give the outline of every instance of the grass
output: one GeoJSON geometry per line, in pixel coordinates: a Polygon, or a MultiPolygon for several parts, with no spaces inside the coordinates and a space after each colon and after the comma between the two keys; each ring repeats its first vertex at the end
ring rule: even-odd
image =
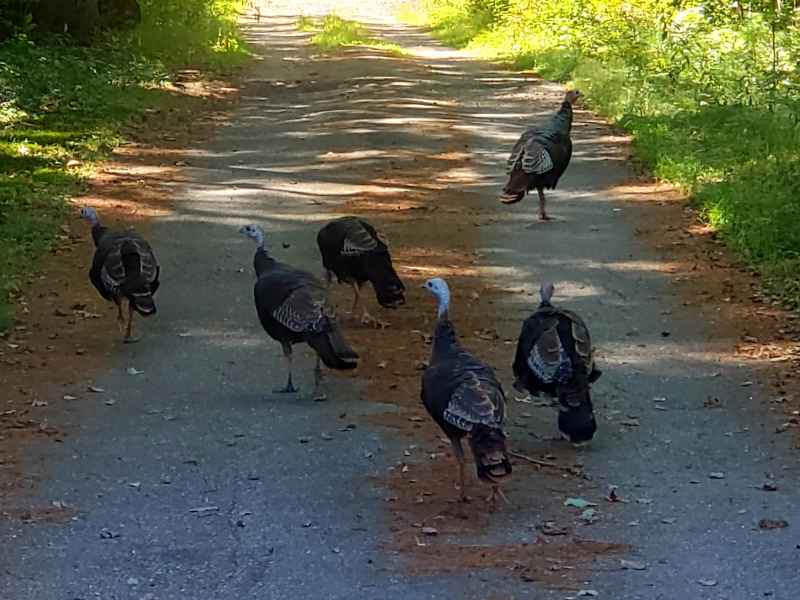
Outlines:
{"type": "Polygon", "coordinates": [[[0,274],[0,332],[13,321],[13,297],[20,292],[23,276],[36,269],[37,259],[47,251],[56,238],[68,206],[66,198],[80,192],[84,181],[93,173],[94,163],[106,157],[123,139],[122,130],[129,118],[153,107],[179,104],[184,101],[164,88],[172,70],[187,66],[222,73],[240,66],[248,55],[233,22],[240,0],[210,0],[213,10],[195,19],[196,28],[181,15],[183,29],[177,33],[174,20],[165,10],[174,3],[143,1],[144,22],[132,32],[106,36],[90,47],[78,47],[59,35],[32,40],[23,35],[0,44],[0,274]],[[158,9],[148,12],[149,5],[158,4],[158,9]]]}
{"type": "Polygon", "coordinates": [[[501,61],[520,69],[533,69],[546,78],[570,83],[583,91],[591,108],[615,121],[632,135],[636,155],[657,177],[687,190],[705,220],[741,255],[764,274],[766,285],[790,307],[800,308],[800,192],[800,134],[796,107],[777,107],[773,110],[755,103],[712,103],[701,101],[685,86],[669,86],[660,75],[643,69],[632,54],[619,59],[590,58],[568,43],[558,44],[553,36],[538,37],[531,33],[517,31],[513,20],[496,20],[486,12],[465,9],[466,3],[433,1],[427,4],[429,12],[402,10],[399,17],[417,25],[426,21],[435,36],[452,47],[472,49],[484,58],[501,61]]]}
{"type": "Polygon", "coordinates": [[[324,52],[329,52],[350,47],[367,47],[381,50],[398,57],[406,54],[401,46],[370,36],[366,28],[356,22],[344,19],[335,15],[328,15],[319,19],[315,19],[303,16],[298,19],[297,26],[300,31],[313,33],[310,42],[324,52]]]}

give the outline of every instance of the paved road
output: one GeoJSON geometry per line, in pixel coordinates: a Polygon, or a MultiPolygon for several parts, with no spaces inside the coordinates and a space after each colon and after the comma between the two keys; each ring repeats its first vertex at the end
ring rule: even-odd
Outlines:
{"type": "MultiPolygon", "coordinates": [[[[68,524],[0,523],[6,541],[0,550],[0,596],[14,600],[300,598],[562,598],[567,595],[496,572],[412,577],[397,568],[399,557],[380,548],[387,535],[382,494],[368,478],[383,471],[398,442],[378,428],[346,426],[366,413],[385,408],[360,401],[360,381],[335,379],[329,403],[270,395],[283,378],[277,345],[267,340],[254,320],[251,293],[251,245],[235,233],[241,223],[266,223],[276,252],[307,268],[319,270],[313,232],[338,204],[372,185],[321,160],[328,152],[349,152],[367,168],[383,150],[443,153],[455,134],[468,140],[473,161],[454,176],[467,194],[480,194],[490,202],[502,175],[498,166],[523,124],[556,106],[560,88],[481,65],[435,44],[422,33],[398,26],[387,16],[364,16],[374,31],[408,48],[412,58],[402,63],[370,59],[316,60],[294,28],[294,9],[273,2],[269,14],[248,31],[261,60],[246,79],[238,111],[208,146],[194,149],[189,159],[190,183],[178,189],[176,213],[157,222],[148,234],[158,248],[165,275],[158,318],[147,323],[143,343],[120,348],[116,361],[94,382],[107,391],[62,416],[72,434],[62,445],[30,449],[47,453],[48,476],[38,492],[40,504],[60,500],[79,511],[68,524]],[[399,89],[415,102],[417,108],[386,108],[399,89]],[[300,445],[300,436],[315,438],[330,431],[332,441],[300,445]]],[[[647,564],[646,571],[621,571],[604,561],[584,584],[604,598],[790,599],[800,593],[798,466],[785,437],[772,435],[777,423],[762,410],[760,386],[740,386],[753,376],[718,354],[714,328],[697,320],[675,295],[655,256],[635,240],[629,206],[615,201],[608,188],[629,176],[619,149],[603,125],[584,114],[576,129],[576,157],[551,206],[557,222],[539,226],[531,203],[496,212],[479,227],[480,274],[496,286],[533,291],[543,276],[559,282],[558,298],[588,317],[601,350],[605,373],[596,390],[602,435],[579,456],[600,490],[606,483],[618,485],[631,502],[591,527],[591,536],[632,544],[631,558],[647,564]],[[760,532],[754,526],[760,517],[787,518],[788,530],[760,532]],[[772,473],[781,490],[769,494],[756,488],[772,473]],[[721,409],[703,409],[707,396],[724,399],[721,409]],[[636,416],[638,428],[619,423],[636,416]]],[[[517,524],[538,522],[534,509],[517,506],[513,522],[498,517],[482,540],[516,542],[526,535],[517,524]]],[[[494,317],[501,335],[513,336],[533,299],[526,293],[506,298],[494,317]]],[[[310,389],[311,357],[305,354],[298,370],[300,386],[310,389]]],[[[335,2],[303,6],[304,12],[326,13],[335,2]]],[[[524,487],[515,494],[542,494],[524,487]]]]}

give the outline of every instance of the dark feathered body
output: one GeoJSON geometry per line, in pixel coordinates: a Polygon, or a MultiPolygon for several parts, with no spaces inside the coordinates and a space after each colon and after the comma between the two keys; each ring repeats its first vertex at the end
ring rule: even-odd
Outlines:
{"type": "Polygon", "coordinates": [[[564,101],[559,110],[544,126],[528,128],[514,145],[507,163],[509,178],[504,188],[504,194],[507,198],[506,203],[519,202],[530,189],[554,189],[569,164],[572,154],[572,142],[570,137],[573,115],[571,102],[564,101]]]}
{"type": "Polygon", "coordinates": [[[90,280],[104,299],[118,302],[122,298],[127,298],[134,310],[146,317],[157,312],[153,297],[159,286],[160,267],[150,244],[133,231],[117,232],[96,224],[92,229],[92,235],[96,248],[89,274],[90,280]]]}
{"type": "Polygon", "coordinates": [[[291,345],[306,342],[313,348],[326,366],[335,369],[351,369],[356,367],[358,356],[344,340],[327,299],[327,292],[319,280],[311,274],[275,260],[259,247],[254,258],[254,266],[258,278],[254,287],[254,297],[259,320],[268,335],[282,344],[286,353],[291,354],[291,345]]]}
{"type": "Polygon", "coordinates": [[[505,402],[502,388],[493,370],[461,347],[449,319],[439,319],[434,336],[431,360],[422,377],[421,399],[428,412],[448,437],[460,450],[460,439],[469,435],[470,448],[474,454],[478,478],[494,483],[511,473],[511,465],[506,454],[505,437],[502,427],[505,417],[505,402]]]}
{"type": "Polygon", "coordinates": [[[337,219],[325,225],[318,233],[317,240],[324,267],[330,272],[334,273],[339,281],[361,286],[368,281],[372,283],[378,301],[383,307],[393,308],[404,302],[404,286],[393,267],[388,247],[373,226],[366,221],[357,217],[348,216],[337,219]]]}
{"type": "Polygon", "coordinates": [[[595,366],[591,338],[584,321],[572,311],[557,308],[546,302],[524,322],[519,337],[513,367],[516,388],[537,395],[542,393],[559,399],[559,429],[574,442],[588,441],[593,437],[596,427],[589,385],[599,378],[601,373],[595,366]]]}

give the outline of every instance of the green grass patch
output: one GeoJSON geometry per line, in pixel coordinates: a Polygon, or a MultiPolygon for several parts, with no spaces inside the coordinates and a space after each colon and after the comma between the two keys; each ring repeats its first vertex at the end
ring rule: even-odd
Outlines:
{"type": "Polygon", "coordinates": [[[144,22],[132,31],[105,35],[89,47],[77,47],[64,37],[54,36],[34,40],[21,36],[0,44],[0,275],[0,331],[8,327],[14,314],[9,298],[20,290],[20,276],[35,269],[36,260],[51,246],[67,209],[66,198],[79,192],[85,180],[93,171],[95,161],[104,159],[123,139],[122,129],[129,118],[151,107],[181,107],[192,101],[171,93],[164,87],[174,69],[189,67],[216,72],[228,72],[242,64],[248,54],[235,27],[236,10],[244,3],[239,0],[207,0],[203,2],[143,0],[144,22]],[[187,14],[171,10],[181,6],[192,8],[187,14]],[[198,13],[199,4],[206,8],[198,13]]]}
{"type": "Polygon", "coordinates": [[[426,22],[436,37],[454,47],[470,49],[486,59],[503,61],[512,67],[535,70],[544,77],[574,85],[585,92],[588,104],[632,133],[636,155],[658,178],[675,184],[688,191],[703,216],[736,251],[761,270],[769,287],[791,306],[800,308],[800,100],[793,91],[800,80],[788,57],[798,50],[792,28],[779,36],[784,81],[770,80],[771,36],[768,24],[758,16],[743,24],[735,23],[672,25],[671,38],[664,38],[665,3],[637,0],[638,10],[617,2],[596,2],[591,9],[573,0],[541,0],[534,11],[525,0],[424,0],[412,10],[403,9],[399,16],[415,24],[426,22]],[[778,97],[769,92],[772,84],[786,88],[778,97]]]}
{"type": "Polygon", "coordinates": [[[319,19],[314,19],[307,17],[298,18],[297,26],[300,31],[309,32],[314,32],[310,42],[324,52],[328,52],[350,47],[366,47],[378,49],[399,57],[407,54],[401,46],[370,36],[368,30],[359,23],[341,18],[335,15],[328,15],[319,19]]]}

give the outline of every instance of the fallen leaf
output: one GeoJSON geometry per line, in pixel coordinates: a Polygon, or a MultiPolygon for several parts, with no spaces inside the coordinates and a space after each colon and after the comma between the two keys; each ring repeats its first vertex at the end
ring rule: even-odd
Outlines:
{"type": "Polygon", "coordinates": [[[128,367],[126,371],[128,375],[132,375],[133,376],[141,374],[145,373],[144,372],[135,368],[136,367],[128,367]]]}
{"type": "Polygon", "coordinates": [[[761,519],[758,524],[759,528],[765,530],[782,529],[788,527],[789,523],[783,519],[761,519]]]}
{"type": "Polygon", "coordinates": [[[48,406],[48,402],[47,401],[39,400],[34,400],[31,405],[33,407],[44,407],[48,406]]]}
{"type": "MultiPolygon", "coordinates": [[[[598,592],[594,590],[588,589],[578,590],[577,595],[579,597],[595,597],[599,596],[598,592]]],[[[614,211],[618,210],[620,209],[614,209],[616,210],[614,211]]]]}
{"type": "Polygon", "coordinates": [[[87,387],[88,391],[95,393],[101,393],[105,392],[104,388],[99,387],[91,385],[87,387]]]}
{"type": "Polygon", "coordinates": [[[724,479],[726,475],[722,472],[712,472],[710,473],[709,474],[709,478],[714,479],[724,479]]]}
{"type": "Polygon", "coordinates": [[[412,422],[423,422],[425,419],[423,417],[417,416],[413,416],[408,418],[408,420],[412,422]]]}
{"type": "Polygon", "coordinates": [[[716,580],[712,579],[701,579],[697,582],[701,585],[707,587],[711,587],[716,586],[718,582],[716,580]]]}
{"type": "Polygon", "coordinates": [[[536,527],[539,531],[545,535],[552,536],[556,536],[565,535],[568,533],[567,529],[560,527],[553,521],[548,521],[536,527]]]}
{"type": "Polygon", "coordinates": [[[438,531],[435,527],[426,526],[421,528],[421,532],[426,535],[433,536],[438,535],[438,531]]]}
{"type": "Polygon", "coordinates": [[[75,396],[73,396],[71,395],[67,394],[63,396],[63,400],[70,401],[71,401],[79,399],[75,396]]]}
{"type": "Polygon", "coordinates": [[[586,524],[591,524],[599,520],[596,509],[590,508],[581,513],[580,517],[586,524]]]}
{"type": "Polygon", "coordinates": [[[647,568],[646,564],[636,561],[621,559],[620,561],[620,565],[623,569],[632,570],[646,570],[647,568]]]}
{"type": "Polygon", "coordinates": [[[666,518],[662,518],[661,521],[664,524],[674,524],[677,520],[677,518],[672,517],[668,517],[666,518]]]}
{"type": "Polygon", "coordinates": [[[622,501],[617,492],[618,486],[612,484],[608,486],[608,491],[605,499],[609,502],[620,502],[622,501]]]}
{"type": "Polygon", "coordinates": [[[567,498],[564,503],[564,506],[570,507],[574,507],[580,509],[584,509],[590,507],[597,506],[597,504],[586,500],[581,498],[567,498]]]}

